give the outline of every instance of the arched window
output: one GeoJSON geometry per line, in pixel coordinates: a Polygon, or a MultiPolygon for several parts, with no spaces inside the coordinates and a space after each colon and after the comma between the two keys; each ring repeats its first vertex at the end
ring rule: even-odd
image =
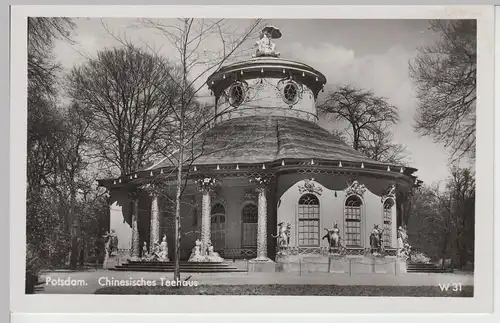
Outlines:
{"type": "Polygon", "coordinates": [[[212,208],[211,213],[211,241],[216,251],[225,249],[225,209],[223,205],[217,202],[212,208]]]}
{"type": "Polygon", "coordinates": [[[246,204],[242,210],[242,247],[256,247],[257,243],[257,227],[258,209],[255,204],[246,204]]]}
{"type": "Polygon", "coordinates": [[[361,246],[361,212],[362,202],[361,198],[355,195],[353,195],[348,197],[345,203],[345,232],[346,246],[361,246]]]}
{"type": "Polygon", "coordinates": [[[306,194],[301,196],[298,202],[298,234],[299,246],[319,246],[319,226],[320,222],[319,201],[315,195],[311,194],[306,194]]]}
{"type": "Polygon", "coordinates": [[[383,240],[384,246],[391,246],[392,230],[392,211],[395,204],[393,198],[389,198],[384,201],[383,208],[383,223],[384,229],[383,240]]]}

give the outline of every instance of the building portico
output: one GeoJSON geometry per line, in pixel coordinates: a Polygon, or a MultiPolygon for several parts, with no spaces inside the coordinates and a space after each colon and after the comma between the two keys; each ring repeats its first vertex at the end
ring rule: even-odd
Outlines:
{"type": "MultiPolygon", "coordinates": [[[[387,255],[395,256],[400,245],[397,233],[399,227],[407,224],[408,198],[418,180],[413,176],[414,168],[375,161],[363,155],[334,136],[319,125],[316,101],[326,82],[324,75],[308,65],[280,58],[261,48],[259,55],[251,59],[222,67],[208,78],[207,83],[215,98],[214,120],[203,134],[203,140],[194,143],[194,147],[205,153],[183,166],[182,172],[186,180],[180,207],[180,238],[181,260],[187,260],[198,249],[201,257],[207,257],[211,250],[228,259],[242,258],[264,263],[275,260],[278,252],[276,239],[278,226],[288,226],[286,246],[289,253],[305,256],[328,253],[329,245],[323,238],[336,223],[339,234],[339,243],[345,254],[364,254],[371,246],[372,232],[378,225],[382,247],[387,255]]],[[[144,253],[151,253],[165,235],[169,259],[174,259],[174,226],[176,179],[172,174],[176,166],[169,159],[164,158],[131,174],[99,181],[110,191],[110,227],[118,237],[118,252],[122,261],[144,257],[144,253]]]]}

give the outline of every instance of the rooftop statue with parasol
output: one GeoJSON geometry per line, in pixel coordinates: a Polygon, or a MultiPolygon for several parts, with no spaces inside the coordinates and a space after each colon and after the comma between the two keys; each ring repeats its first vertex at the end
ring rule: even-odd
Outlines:
{"type": "Polygon", "coordinates": [[[260,40],[256,42],[255,48],[257,47],[256,53],[255,53],[254,57],[279,57],[280,53],[275,51],[276,45],[270,39],[278,39],[282,36],[281,32],[276,26],[268,25],[262,29],[260,36],[260,40]]]}

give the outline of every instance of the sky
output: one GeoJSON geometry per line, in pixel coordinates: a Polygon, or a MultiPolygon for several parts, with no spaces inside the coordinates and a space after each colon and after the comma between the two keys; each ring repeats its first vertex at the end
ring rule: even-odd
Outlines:
{"type": "MultiPolygon", "coordinates": [[[[368,20],[346,19],[313,19],[275,20],[269,19],[263,23],[275,25],[282,31],[282,38],[275,40],[276,50],[280,52],[282,58],[303,62],[322,72],[327,78],[326,93],[335,86],[349,84],[372,91],[378,96],[384,97],[399,110],[400,122],[392,128],[395,141],[406,146],[409,153],[409,165],[418,169],[417,176],[427,184],[445,180],[449,174],[448,153],[442,145],[434,143],[431,138],[422,137],[413,131],[414,117],[417,105],[415,90],[411,80],[408,75],[408,62],[416,56],[418,47],[433,44],[438,38],[428,28],[428,20],[368,20]]],[[[124,45],[119,39],[125,39],[139,46],[153,50],[173,60],[178,59],[178,54],[162,33],[152,28],[145,28],[134,19],[116,18],[110,19],[80,18],[75,20],[77,26],[72,35],[74,45],[59,40],[54,48],[55,59],[61,63],[65,71],[86,61],[86,57],[94,57],[96,52],[105,48],[124,45]]],[[[223,30],[240,34],[252,21],[244,19],[233,19],[226,22],[223,30]]],[[[220,38],[214,36],[206,39],[198,49],[206,53],[218,50],[221,45],[220,38]]],[[[178,24],[176,20],[166,19],[161,21],[164,25],[178,24]]],[[[320,125],[332,130],[335,126],[323,120],[320,125]]],[[[201,87],[211,71],[197,82],[201,87]]],[[[250,48],[254,41],[243,44],[243,48],[250,48]]],[[[208,89],[199,93],[203,96],[209,96],[208,89]]],[[[200,66],[194,73],[200,73],[204,68],[200,66]]],[[[251,52],[245,57],[250,58],[251,52]]]]}

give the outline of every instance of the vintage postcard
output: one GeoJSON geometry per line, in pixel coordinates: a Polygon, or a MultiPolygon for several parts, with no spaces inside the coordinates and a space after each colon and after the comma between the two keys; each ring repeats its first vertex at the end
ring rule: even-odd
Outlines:
{"type": "Polygon", "coordinates": [[[492,309],[493,134],[493,12],[491,7],[296,7],[268,10],[264,7],[141,7],[99,6],[46,8],[42,6],[12,8],[12,178],[12,265],[14,275],[11,286],[15,306],[23,311],[154,312],[243,312],[258,308],[265,312],[412,312],[412,298],[419,298],[419,312],[486,312],[492,309]],[[104,303],[99,296],[137,295],[124,301],[104,303]],[[203,300],[197,309],[189,305],[199,298],[203,300]],[[258,297],[229,298],[233,295],[258,297]]]}

